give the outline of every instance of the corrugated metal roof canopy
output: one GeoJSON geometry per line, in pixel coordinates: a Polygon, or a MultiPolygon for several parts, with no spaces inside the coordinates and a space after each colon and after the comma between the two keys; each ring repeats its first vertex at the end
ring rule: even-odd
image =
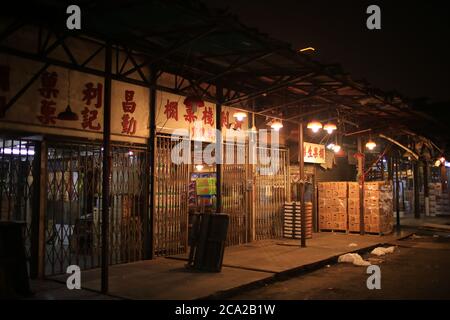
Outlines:
{"type": "MultiPolygon", "coordinates": [[[[262,115],[278,117],[287,121],[297,121],[301,118],[325,118],[337,110],[350,121],[358,123],[362,127],[383,127],[404,125],[414,130],[422,131],[424,120],[435,123],[433,119],[409,108],[407,102],[398,95],[385,93],[373,88],[369,84],[355,81],[342,71],[339,65],[323,65],[292,49],[290,45],[270,38],[241,24],[236,18],[223,12],[209,10],[198,2],[149,0],[145,1],[114,0],[110,1],[81,1],[81,7],[89,9],[83,11],[83,33],[102,39],[109,39],[145,55],[149,64],[156,64],[165,71],[178,73],[182,64],[183,76],[196,84],[221,82],[224,87],[240,94],[225,95],[225,103],[256,111],[262,115]]],[[[47,1],[34,1],[33,13],[39,12],[40,20],[55,25],[64,25],[56,17],[67,18],[61,11],[74,1],[47,1]]]]}

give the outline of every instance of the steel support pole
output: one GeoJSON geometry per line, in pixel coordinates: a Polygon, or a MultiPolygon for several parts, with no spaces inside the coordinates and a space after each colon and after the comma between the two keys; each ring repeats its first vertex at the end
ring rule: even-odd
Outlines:
{"type": "Polygon", "coordinates": [[[425,211],[425,215],[428,216],[430,215],[430,211],[429,194],[429,185],[428,181],[429,179],[429,175],[428,164],[426,160],[423,160],[422,164],[423,164],[423,175],[424,195],[424,199],[425,211]]]}
{"type": "Polygon", "coordinates": [[[110,196],[111,155],[111,146],[110,142],[111,136],[111,106],[112,66],[112,48],[111,43],[107,43],[105,50],[105,68],[104,91],[104,108],[103,131],[103,146],[102,189],[102,232],[101,277],[101,293],[107,293],[109,288],[109,218],[110,196]]]}
{"type": "Polygon", "coordinates": [[[148,193],[147,195],[149,203],[149,209],[146,215],[147,220],[145,224],[144,251],[145,259],[154,259],[154,223],[156,211],[155,210],[155,185],[156,183],[155,176],[156,142],[156,93],[157,71],[155,66],[150,66],[150,73],[149,108],[149,134],[148,149],[147,147],[149,163],[146,167],[146,172],[148,172],[148,193]]]}
{"type": "Polygon", "coordinates": [[[396,164],[395,173],[395,179],[396,183],[395,187],[396,193],[395,199],[396,201],[396,226],[397,232],[400,232],[401,228],[400,223],[400,184],[399,177],[400,163],[400,159],[399,155],[396,155],[395,160],[396,164]]]}
{"type": "Polygon", "coordinates": [[[361,137],[357,137],[357,144],[358,152],[360,156],[358,160],[358,167],[359,189],[360,211],[360,234],[363,235],[365,234],[364,211],[365,211],[364,202],[364,179],[365,181],[364,172],[364,160],[365,160],[361,137]]]}
{"type": "Polygon", "coordinates": [[[306,223],[305,200],[305,183],[304,160],[304,147],[303,124],[303,120],[302,118],[298,126],[299,133],[298,146],[299,151],[298,155],[299,165],[300,188],[301,216],[301,247],[306,247],[306,223]]]}
{"type": "Polygon", "coordinates": [[[39,243],[40,235],[45,233],[45,229],[40,231],[39,225],[40,211],[40,202],[45,200],[45,198],[41,199],[41,186],[40,182],[41,174],[41,148],[42,142],[38,142],[35,146],[35,152],[32,167],[33,183],[32,206],[31,231],[30,242],[31,242],[30,249],[31,254],[30,265],[30,278],[33,279],[37,278],[39,273],[39,243]]]}
{"type": "Polygon", "coordinates": [[[39,207],[37,220],[38,226],[38,254],[37,277],[40,279],[44,279],[45,275],[46,244],[45,243],[45,227],[47,203],[47,181],[48,173],[47,175],[48,155],[48,148],[46,140],[43,140],[40,144],[40,163],[36,165],[40,165],[39,176],[39,188],[38,186],[39,194],[39,207]]]}
{"type": "Polygon", "coordinates": [[[221,133],[222,125],[221,127],[222,121],[221,115],[222,113],[223,93],[223,89],[221,84],[216,84],[216,144],[216,148],[215,152],[216,158],[216,212],[221,214],[222,210],[222,194],[221,190],[222,182],[222,162],[223,158],[222,141],[222,131],[221,133]]]}
{"type": "Polygon", "coordinates": [[[420,201],[419,196],[420,198],[419,191],[419,165],[418,161],[414,161],[413,166],[413,178],[414,198],[414,215],[416,219],[420,219],[420,201]]]}

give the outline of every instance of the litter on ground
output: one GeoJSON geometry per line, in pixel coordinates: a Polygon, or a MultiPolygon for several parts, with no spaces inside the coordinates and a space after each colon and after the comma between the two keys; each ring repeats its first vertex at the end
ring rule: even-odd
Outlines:
{"type": "Polygon", "coordinates": [[[352,247],[356,247],[359,245],[355,243],[351,243],[347,246],[352,247]]]}
{"type": "Polygon", "coordinates": [[[392,246],[387,248],[383,247],[378,247],[372,250],[371,254],[378,256],[381,256],[386,254],[393,253],[396,247],[392,246]]]}
{"type": "Polygon", "coordinates": [[[340,263],[352,263],[353,265],[360,266],[369,266],[372,264],[368,261],[365,261],[359,254],[355,253],[349,253],[339,256],[338,261],[340,263]]]}

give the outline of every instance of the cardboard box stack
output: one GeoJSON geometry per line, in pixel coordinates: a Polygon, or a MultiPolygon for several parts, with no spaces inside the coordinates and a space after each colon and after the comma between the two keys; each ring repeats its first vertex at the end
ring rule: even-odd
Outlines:
{"type": "MultiPolygon", "coordinates": [[[[300,202],[286,202],[284,205],[284,224],[283,235],[285,238],[300,239],[301,237],[301,206],[300,202]]],[[[306,238],[312,238],[312,202],[305,202],[306,220],[306,238]]]]}
{"type": "Polygon", "coordinates": [[[359,189],[359,182],[348,182],[348,201],[347,206],[348,212],[348,231],[353,232],[360,232],[360,212],[359,189]]]}
{"type": "Polygon", "coordinates": [[[347,217],[347,203],[348,189],[347,182],[323,182],[318,184],[319,198],[318,196],[319,228],[320,230],[341,231],[346,231],[348,222],[347,217]]]}
{"type": "Polygon", "coordinates": [[[429,183],[429,195],[430,211],[430,215],[434,216],[435,215],[442,215],[449,214],[450,210],[450,204],[449,200],[448,193],[442,192],[442,183],[429,183]]]}
{"type": "Polygon", "coordinates": [[[381,233],[386,234],[392,232],[393,228],[393,201],[392,184],[381,181],[377,181],[375,182],[366,182],[364,190],[364,217],[365,231],[371,233],[381,233]]]}

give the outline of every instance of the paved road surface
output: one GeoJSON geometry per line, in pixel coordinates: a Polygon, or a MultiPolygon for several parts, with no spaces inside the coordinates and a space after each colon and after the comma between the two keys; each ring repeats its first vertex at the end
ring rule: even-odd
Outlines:
{"type": "MultiPolygon", "coordinates": [[[[359,267],[347,264],[338,264],[325,268],[284,281],[268,285],[264,287],[241,293],[231,299],[278,299],[282,300],[291,299],[450,299],[450,239],[448,235],[442,234],[438,237],[429,235],[418,238],[401,241],[394,254],[384,256],[378,263],[381,269],[381,290],[368,290],[366,284],[367,276],[365,267],[359,267]]],[[[365,254],[365,258],[374,257],[365,254]]]]}

